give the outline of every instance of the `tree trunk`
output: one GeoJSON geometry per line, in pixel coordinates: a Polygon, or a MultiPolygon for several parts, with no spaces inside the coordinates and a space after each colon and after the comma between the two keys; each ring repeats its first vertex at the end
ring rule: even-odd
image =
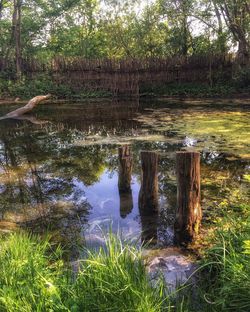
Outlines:
{"type": "Polygon", "coordinates": [[[18,4],[17,9],[17,15],[16,34],[16,71],[18,81],[21,77],[22,73],[22,62],[21,43],[21,4],[21,0],[19,0],[17,4],[18,4]]]}
{"type": "Polygon", "coordinates": [[[22,70],[22,65],[21,46],[21,14],[22,0],[14,0],[14,8],[12,20],[12,28],[13,38],[15,46],[15,54],[16,72],[16,76],[18,80],[21,78],[22,70]]]}
{"type": "Polygon", "coordinates": [[[3,5],[3,0],[0,0],[0,21],[2,17],[3,5]]]}
{"type": "Polygon", "coordinates": [[[200,153],[196,152],[188,152],[177,152],[176,158],[177,162],[177,209],[175,225],[175,242],[178,244],[186,244],[192,241],[198,233],[202,217],[202,214],[200,200],[200,153]]]}
{"type": "Polygon", "coordinates": [[[250,50],[247,41],[243,38],[238,40],[238,48],[237,55],[238,61],[241,65],[245,65],[249,64],[250,52],[250,50]]]}
{"type": "Polygon", "coordinates": [[[213,5],[216,16],[218,23],[218,29],[217,31],[218,37],[217,41],[218,39],[219,48],[221,53],[225,54],[227,50],[226,43],[226,38],[223,33],[223,28],[222,17],[217,4],[215,0],[212,0],[213,5]]]}
{"type": "Polygon", "coordinates": [[[37,96],[31,99],[25,106],[15,110],[5,115],[4,118],[13,118],[18,117],[30,111],[41,102],[50,98],[51,96],[49,93],[48,95],[42,96],[37,96]]]}
{"type": "Polygon", "coordinates": [[[248,7],[247,3],[235,2],[233,8],[226,3],[226,1],[219,4],[219,8],[228,28],[231,32],[235,41],[238,42],[238,47],[237,56],[239,65],[244,65],[249,63],[250,49],[250,45],[248,37],[248,33],[247,29],[245,25],[249,22],[249,16],[248,7]]]}

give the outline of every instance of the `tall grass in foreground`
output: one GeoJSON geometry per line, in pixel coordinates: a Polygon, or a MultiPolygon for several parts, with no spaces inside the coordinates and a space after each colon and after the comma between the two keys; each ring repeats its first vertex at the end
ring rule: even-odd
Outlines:
{"type": "Polygon", "coordinates": [[[80,265],[80,270],[76,278],[72,279],[73,273],[65,267],[62,260],[62,252],[60,248],[52,250],[48,240],[43,241],[24,233],[15,233],[1,239],[0,252],[0,311],[16,311],[20,312],[39,311],[141,311],[155,312],[171,310],[165,301],[164,287],[160,284],[154,288],[150,285],[139,253],[135,248],[128,246],[123,246],[119,240],[111,235],[107,240],[107,248],[96,252],[89,252],[88,257],[80,265]]]}
{"type": "Polygon", "coordinates": [[[193,294],[190,288],[186,288],[184,292],[174,294],[171,298],[167,296],[165,287],[161,281],[154,287],[150,284],[140,253],[136,248],[122,244],[120,239],[112,235],[107,236],[106,247],[96,251],[88,251],[86,258],[80,262],[78,274],[74,277],[72,270],[63,263],[63,254],[61,248],[53,248],[47,239],[43,240],[25,233],[16,233],[1,237],[0,252],[0,311],[6,312],[57,311],[88,312],[97,311],[104,312],[108,311],[117,312],[159,312],[163,311],[194,312],[245,312],[250,311],[250,222],[249,218],[250,208],[245,206],[246,209],[232,219],[224,218],[222,224],[218,224],[213,246],[204,255],[199,272],[203,271],[193,294]]]}
{"type": "Polygon", "coordinates": [[[216,232],[216,238],[213,247],[206,252],[203,262],[207,271],[208,272],[204,272],[206,280],[210,282],[207,283],[201,283],[201,291],[202,295],[199,300],[205,299],[205,305],[202,311],[207,311],[211,312],[216,311],[231,311],[250,312],[250,205],[242,205],[245,211],[241,211],[239,215],[234,214],[233,218],[226,217],[218,227],[219,228],[216,232]]]}
{"type": "Polygon", "coordinates": [[[136,249],[127,245],[124,246],[115,236],[109,235],[106,240],[107,250],[102,249],[97,253],[89,252],[87,260],[83,261],[83,267],[79,274],[74,287],[74,293],[81,311],[85,309],[88,311],[149,311],[147,312],[161,311],[164,299],[164,285],[159,281],[158,285],[154,288],[150,285],[146,274],[145,267],[136,249]],[[82,288],[87,291],[82,292],[82,288]]]}
{"type": "Polygon", "coordinates": [[[43,241],[24,233],[16,233],[1,238],[0,253],[0,311],[18,311],[22,312],[37,311],[67,311],[65,304],[64,289],[68,282],[63,269],[63,263],[61,259],[62,254],[59,247],[53,252],[47,239],[43,241]]]}

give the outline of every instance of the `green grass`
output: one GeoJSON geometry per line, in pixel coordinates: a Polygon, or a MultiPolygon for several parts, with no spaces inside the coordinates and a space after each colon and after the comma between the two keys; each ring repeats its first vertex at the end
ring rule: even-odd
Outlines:
{"type": "Polygon", "coordinates": [[[62,254],[60,248],[53,251],[47,239],[43,240],[39,240],[24,233],[15,233],[1,239],[0,254],[0,311],[18,311],[22,312],[37,311],[67,311],[64,302],[64,288],[67,284],[67,275],[64,275],[63,264],[61,258],[62,254]]]}
{"type": "Polygon", "coordinates": [[[101,248],[96,251],[85,251],[86,257],[79,262],[79,274],[73,274],[70,266],[63,261],[63,253],[62,249],[51,244],[47,238],[43,239],[21,232],[1,236],[0,255],[0,311],[17,312],[46,311],[111,311],[118,312],[141,311],[158,312],[162,311],[195,312],[221,312],[238,311],[245,312],[250,311],[250,207],[246,203],[224,208],[229,213],[230,217],[218,218],[211,242],[212,246],[206,250],[200,263],[200,275],[195,289],[185,288],[183,292],[178,291],[170,297],[167,293],[163,281],[159,280],[154,288],[149,281],[141,255],[141,251],[130,245],[122,243],[119,238],[111,234],[106,237],[106,248],[101,248]]]}
{"type": "Polygon", "coordinates": [[[73,274],[64,264],[62,260],[62,250],[58,248],[54,249],[47,239],[42,240],[25,233],[15,233],[2,238],[0,250],[0,311],[95,311],[150,311],[154,312],[161,311],[170,311],[168,300],[164,292],[164,285],[160,282],[154,289],[149,283],[144,266],[139,253],[136,248],[127,245],[123,246],[120,240],[111,235],[107,240],[107,249],[101,249],[97,252],[88,252],[87,259],[81,262],[80,271],[74,280],[73,274]]]}
{"type": "Polygon", "coordinates": [[[83,268],[78,276],[74,288],[77,304],[81,311],[85,309],[88,311],[146,311],[152,312],[157,311],[161,311],[164,305],[164,287],[161,282],[154,288],[149,284],[144,265],[137,250],[127,245],[123,246],[118,239],[111,235],[107,240],[108,251],[101,249],[97,254],[89,252],[87,260],[83,262],[83,268]],[[82,289],[86,289],[86,292],[82,292],[82,289]]]}
{"type": "MultiPolygon", "coordinates": [[[[9,79],[8,75],[0,75],[0,98],[19,97],[23,100],[28,99],[39,94],[44,94],[51,93],[55,97],[59,99],[67,99],[82,100],[88,98],[95,98],[112,97],[112,91],[102,90],[80,89],[69,84],[65,83],[55,83],[49,75],[41,74],[34,79],[23,77],[21,81],[17,81],[9,79]]],[[[249,93],[249,84],[238,84],[237,82],[229,81],[221,83],[217,83],[212,86],[203,83],[177,83],[179,82],[158,85],[154,86],[152,84],[140,86],[140,94],[143,96],[153,96],[182,97],[208,98],[219,97],[228,97],[235,94],[245,94],[249,93]]]]}
{"type": "Polygon", "coordinates": [[[203,306],[203,311],[216,312],[223,311],[238,311],[245,312],[250,311],[250,206],[246,204],[240,204],[231,211],[231,216],[224,217],[217,225],[218,230],[214,233],[213,246],[207,250],[201,263],[204,268],[202,279],[199,284],[200,288],[200,300],[203,306]]]}

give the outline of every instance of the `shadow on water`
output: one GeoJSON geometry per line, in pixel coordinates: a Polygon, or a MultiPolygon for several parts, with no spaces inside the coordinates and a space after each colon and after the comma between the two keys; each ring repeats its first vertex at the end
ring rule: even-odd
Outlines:
{"type": "MultiPolygon", "coordinates": [[[[202,166],[202,203],[205,219],[211,223],[215,209],[224,199],[232,196],[232,190],[240,190],[245,194],[248,187],[244,177],[249,173],[249,106],[244,106],[188,105],[180,103],[112,103],[100,103],[73,103],[42,105],[36,112],[36,120],[49,120],[44,124],[34,124],[26,120],[1,120],[0,128],[0,230],[7,231],[19,227],[27,227],[36,232],[49,231],[54,239],[63,243],[69,248],[73,257],[77,257],[79,245],[97,246],[103,243],[101,232],[109,229],[111,222],[113,231],[122,232],[125,239],[141,240],[156,245],[171,245],[173,237],[173,225],[176,202],[175,154],[176,150],[193,148],[201,152],[202,166]],[[159,157],[158,181],[159,185],[159,208],[157,212],[147,213],[139,208],[138,202],[141,176],[140,150],[158,151],[159,157]],[[133,163],[130,192],[120,192],[118,186],[118,146],[125,143],[131,144],[133,163]]],[[[11,108],[1,105],[0,110],[2,115],[11,108]]]]}

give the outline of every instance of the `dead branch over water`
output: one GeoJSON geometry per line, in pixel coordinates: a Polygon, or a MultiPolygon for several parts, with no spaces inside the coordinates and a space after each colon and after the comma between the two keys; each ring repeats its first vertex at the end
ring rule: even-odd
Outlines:
{"type": "Polygon", "coordinates": [[[37,96],[33,98],[24,106],[13,111],[9,113],[4,116],[6,118],[14,118],[19,117],[34,109],[35,105],[36,106],[41,102],[50,98],[51,96],[51,94],[46,94],[48,95],[43,95],[37,96]]]}

